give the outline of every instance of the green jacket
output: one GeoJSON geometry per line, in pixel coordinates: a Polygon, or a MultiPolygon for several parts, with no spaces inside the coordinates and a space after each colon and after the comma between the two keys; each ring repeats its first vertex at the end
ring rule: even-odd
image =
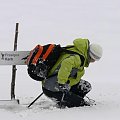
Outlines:
{"type": "Polygon", "coordinates": [[[72,86],[76,84],[80,81],[81,77],[83,76],[85,71],[84,72],[84,67],[88,67],[89,66],[88,57],[88,52],[89,40],[87,39],[82,39],[80,38],[76,39],[73,41],[74,47],[68,49],[74,51],[80,54],[80,55],[84,56],[84,60],[85,58],[83,66],[81,66],[81,62],[82,63],[79,55],[75,54],[74,55],[70,54],[63,53],[60,57],[57,62],[53,67],[50,72],[49,75],[52,75],[57,69],[59,66],[58,74],[57,79],[58,77],[58,83],[63,84],[65,84],[69,79],[70,83],[70,86],[72,86]],[[73,77],[72,78],[71,73],[73,69],[77,70],[76,73],[77,74],[73,77]]]}

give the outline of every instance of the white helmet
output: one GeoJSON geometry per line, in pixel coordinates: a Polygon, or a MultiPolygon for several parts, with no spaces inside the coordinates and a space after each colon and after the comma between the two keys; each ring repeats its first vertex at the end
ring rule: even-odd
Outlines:
{"type": "Polygon", "coordinates": [[[101,56],[102,58],[103,51],[101,46],[97,44],[90,44],[89,49],[89,53],[90,57],[96,61],[100,60],[101,56]]]}

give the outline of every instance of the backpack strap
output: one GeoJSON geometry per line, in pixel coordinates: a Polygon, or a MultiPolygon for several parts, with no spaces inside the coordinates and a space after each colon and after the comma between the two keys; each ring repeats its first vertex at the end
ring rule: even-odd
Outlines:
{"type": "Polygon", "coordinates": [[[42,56],[43,60],[47,60],[46,59],[49,55],[55,46],[54,44],[50,44],[47,50],[43,56],[43,58],[42,56]]]}
{"type": "Polygon", "coordinates": [[[39,45],[37,47],[38,51],[33,60],[32,59],[32,64],[36,65],[37,62],[39,58],[42,53],[43,49],[43,46],[39,45]]]}
{"type": "Polygon", "coordinates": [[[68,46],[66,47],[61,47],[61,51],[69,54],[74,54],[79,55],[80,59],[81,59],[81,63],[80,67],[84,65],[85,58],[84,57],[84,56],[76,52],[69,50],[67,49],[75,47],[73,46],[68,46]]]}
{"type": "Polygon", "coordinates": [[[25,58],[23,59],[28,59],[24,62],[28,65],[29,65],[30,61],[32,62],[31,63],[35,65],[37,62],[39,58],[39,57],[41,54],[43,50],[43,47],[39,45],[37,45],[34,49],[30,51],[30,55],[29,55],[25,58]],[[36,55],[35,55],[33,60],[31,61],[31,58],[33,55],[35,51],[37,51],[36,55]]]}

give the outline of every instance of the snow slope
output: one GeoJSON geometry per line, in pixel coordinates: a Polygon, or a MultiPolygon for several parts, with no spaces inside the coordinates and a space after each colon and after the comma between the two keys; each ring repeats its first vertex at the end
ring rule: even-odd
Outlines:
{"type": "MultiPolygon", "coordinates": [[[[120,21],[120,13],[119,15],[120,7],[119,8],[120,0],[102,0],[98,1],[94,0],[33,0],[0,0],[0,43],[0,50],[13,50],[13,45],[15,25],[16,21],[20,23],[19,29],[18,50],[29,50],[33,48],[36,44],[42,44],[53,43],[65,45],[68,44],[72,44],[73,39],[80,37],[88,38],[92,42],[100,43],[103,47],[104,51],[103,57],[100,61],[90,65],[90,67],[86,69],[86,73],[83,78],[91,83],[93,88],[91,92],[87,95],[92,99],[96,100],[96,105],[88,107],[71,108],[61,109],[56,108],[53,102],[43,95],[29,110],[27,107],[41,92],[41,84],[31,79],[27,74],[27,66],[17,66],[16,87],[16,98],[20,100],[20,105],[12,106],[0,106],[0,119],[7,120],[49,120],[59,120],[63,119],[68,120],[79,119],[88,120],[86,119],[95,120],[114,120],[118,120],[120,116],[119,112],[120,110],[120,89],[119,72],[120,60],[119,53],[120,49],[119,44],[120,44],[119,40],[120,34],[119,35],[120,21]]],[[[0,99],[10,99],[11,70],[11,66],[0,66],[0,99]]]]}

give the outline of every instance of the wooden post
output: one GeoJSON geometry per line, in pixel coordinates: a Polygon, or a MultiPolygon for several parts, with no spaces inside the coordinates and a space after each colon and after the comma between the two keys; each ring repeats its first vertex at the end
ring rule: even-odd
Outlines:
{"type": "MultiPolygon", "coordinates": [[[[16,70],[16,65],[13,65],[12,68],[12,76],[11,89],[11,100],[14,99],[15,99],[15,84],[16,72],[17,68],[16,70]]],[[[14,51],[17,51],[17,43],[18,33],[18,29],[19,23],[16,23],[15,35],[14,46],[14,51]]]]}

